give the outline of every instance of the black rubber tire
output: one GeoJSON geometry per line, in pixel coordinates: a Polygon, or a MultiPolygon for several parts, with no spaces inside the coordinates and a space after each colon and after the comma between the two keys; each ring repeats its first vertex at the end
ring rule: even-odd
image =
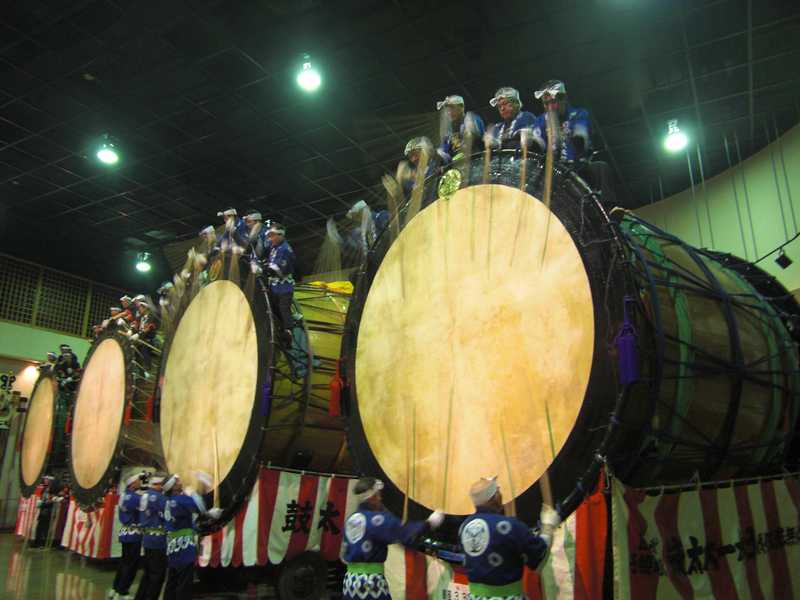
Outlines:
{"type": "Polygon", "coordinates": [[[278,576],[278,593],[280,600],[327,600],[329,596],[327,585],[327,564],[316,552],[306,552],[283,565],[278,576]]]}

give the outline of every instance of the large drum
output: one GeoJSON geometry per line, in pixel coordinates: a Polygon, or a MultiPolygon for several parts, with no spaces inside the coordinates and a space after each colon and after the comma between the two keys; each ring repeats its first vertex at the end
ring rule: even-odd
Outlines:
{"type": "Polygon", "coordinates": [[[351,467],[340,417],[329,414],[330,386],[338,371],[337,366],[349,294],[335,292],[336,285],[298,285],[293,293],[296,324],[290,349],[275,327],[264,282],[246,270],[240,271],[229,253],[210,262],[208,269],[198,277],[202,285],[187,284],[188,301],[181,300],[173,332],[167,332],[161,393],[161,437],[167,470],[179,473],[189,485],[195,485],[197,471],[211,475],[217,501],[229,517],[249,494],[261,464],[327,472],[348,472],[351,467]]]}
{"type": "Polygon", "coordinates": [[[128,337],[117,331],[106,331],[94,341],[87,356],[75,403],[70,451],[70,468],[72,479],[72,493],[82,505],[91,505],[100,500],[108,489],[117,485],[121,468],[132,465],[161,467],[161,455],[156,428],[152,417],[154,396],[161,357],[156,349],[128,337]]]}
{"type": "Polygon", "coordinates": [[[453,515],[472,512],[467,489],[477,477],[498,475],[506,500],[514,499],[518,513],[532,523],[538,513],[545,474],[563,514],[571,511],[594,482],[602,464],[633,485],[684,483],[694,476],[707,479],[780,471],[798,416],[797,348],[785,325],[786,304],[780,312],[744,269],[732,269],[710,253],[699,251],[627,213],[616,211],[612,220],[586,183],[566,165],[555,166],[551,206],[543,204],[543,160],[538,156],[524,162],[516,152],[495,155],[485,170],[480,156],[458,166],[441,188],[436,178],[427,181],[424,197],[432,200],[394,235],[391,227],[377,240],[360,274],[350,309],[343,355],[351,398],[347,432],[358,468],[387,481],[387,502],[398,511],[407,497],[412,511],[441,507],[453,515]]]}
{"type": "Polygon", "coordinates": [[[40,373],[35,384],[29,401],[23,429],[20,456],[20,481],[22,495],[26,497],[33,493],[44,475],[62,475],[66,470],[66,437],[65,428],[72,392],[60,390],[55,375],[50,371],[40,373]]]}

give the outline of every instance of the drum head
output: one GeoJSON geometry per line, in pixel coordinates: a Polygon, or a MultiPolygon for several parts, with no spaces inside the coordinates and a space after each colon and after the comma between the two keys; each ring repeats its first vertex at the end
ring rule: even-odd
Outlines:
{"type": "Polygon", "coordinates": [[[76,400],[73,423],[71,450],[71,468],[76,490],[90,490],[97,487],[105,487],[110,472],[115,468],[114,461],[119,444],[127,396],[126,358],[124,349],[116,334],[110,334],[99,339],[93,346],[85,364],[76,400]]]}
{"type": "Polygon", "coordinates": [[[528,194],[500,185],[480,185],[458,190],[449,200],[440,200],[415,216],[389,249],[375,275],[365,303],[358,330],[355,370],[358,411],[369,448],[386,476],[411,500],[428,507],[438,507],[454,515],[473,511],[467,491],[479,476],[498,475],[506,501],[531,487],[550,466],[572,432],[585,397],[595,349],[594,307],[588,273],[575,242],[556,214],[528,194]]]}
{"type": "Polygon", "coordinates": [[[39,483],[46,467],[54,429],[54,419],[57,390],[55,379],[51,374],[41,374],[36,382],[28,407],[22,441],[20,464],[20,477],[24,495],[30,495],[39,483]]]}
{"type": "MultiPolygon", "coordinates": [[[[257,416],[261,408],[266,416],[268,407],[261,407],[259,390],[263,389],[259,365],[266,371],[269,363],[259,344],[258,327],[264,327],[263,319],[257,321],[250,301],[238,285],[228,280],[218,280],[207,285],[193,299],[180,319],[166,355],[161,395],[161,439],[168,471],[179,474],[188,485],[196,485],[195,471],[202,471],[216,479],[215,485],[229,478],[235,479],[245,477],[245,473],[238,473],[238,464],[257,462],[261,430],[257,416]]],[[[261,314],[267,315],[264,307],[261,314]]]]}

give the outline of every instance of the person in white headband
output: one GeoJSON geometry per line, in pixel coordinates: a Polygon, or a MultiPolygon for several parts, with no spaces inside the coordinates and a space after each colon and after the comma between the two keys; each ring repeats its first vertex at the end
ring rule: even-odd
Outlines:
{"type": "Polygon", "coordinates": [[[482,139],[485,132],[485,128],[482,118],[475,112],[465,112],[465,105],[463,97],[456,95],[451,95],[436,103],[437,111],[441,111],[442,135],[442,142],[439,150],[445,164],[449,164],[452,160],[461,158],[464,149],[469,149],[470,153],[480,151],[482,147],[482,139]]]}
{"type": "Polygon", "coordinates": [[[409,544],[418,536],[426,531],[438,528],[444,522],[444,513],[437,510],[430,514],[426,521],[419,522],[411,521],[404,524],[383,506],[382,500],[383,482],[373,477],[361,477],[353,488],[358,502],[357,510],[346,519],[344,541],[345,545],[344,560],[348,565],[343,587],[343,600],[361,600],[365,598],[377,600],[390,600],[389,588],[383,573],[383,567],[387,557],[388,545],[395,543],[409,544]]]}
{"type": "Polygon", "coordinates": [[[541,513],[541,534],[535,534],[520,520],[503,514],[503,499],[496,477],[482,477],[471,486],[469,495],[477,511],[464,520],[459,531],[459,539],[465,558],[465,566],[469,582],[470,599],[478,600],[499,597],[509,600],[523,600],[522,579],[524,564],[535,570],[545,561],[554,531],[561,521],[557,512],[544,504],[541,513]]]}
{"type": "Polygon", "coordinates": [[[141,488],[150,475],[147,471],[136,471],[128,476],[124,481],[125,489],[118,502],[118,516],[120,523],[118,537],[122,550],[122,555],[118,564],[112,588],[108,593],[108,598],[116,598],[120,600],[130,598],[129,593],[130,587],[134,581],[140,565],[140,559],[142,539],[142,532],[139,519],[139,507],[142,497],[141,488]]]}
{"type": "Polygon", "coordinates": [[[162,492],[166,495],[164,517],[167,539],[167,576],[164,592],[164,600],[191,598],[191,590],[194,574],[194,567],[197,557],[197,517],[202,516],[215,520],[219,520],[224,512],[219,508],[207,509],[202,495],[209,493],[212,487],[212,479],[207,473],[195,472],[194,477],[196,484],[195,489],[189,493],[184,492],[183,482],[178,474],[174,474],[167,478],[162,487],[162,492]]]}
{"type": "Polygon", "coordinates": [[[270,304],[274,314],[278,317],[283,333],[282,340],[287,349],[292,346],[292,331],[295,325],[291,307],[293,301],[295,265],[296,260],[294,251],[286,238],[286,228],[281,224],[275,221],[270,221],[267,236],[269,242],[266,257],[266,264],[264,271],[268,279],[268,293],[270,304]]]}
{"type": "Polygon", "coordinates": [[[504,148],[520,148],[522,131],[531,129],[534,125],[536,118],[533,114],[527,111],[522,111],[522,101],[518,90],[511,87],[500,87],[489,101],[490,106],[497,108],[501,121],[492,125],[489,132],[487,132],[487,137],[493,146],[504,148]]]}
{"type": "Polygon", "coordinates": [[[167,566],[166,549],[166,536],[163,517],[166,506],[166,499],[161,490],[166,478],[162,475],[156,475],[149,478],[147,490],[142,493],[139,508],[139,521],[142,531],[142,545],[144,553],[143,561],[144,571],[136,596],[136,600],[158,600],[165,579],[167,566]]]}

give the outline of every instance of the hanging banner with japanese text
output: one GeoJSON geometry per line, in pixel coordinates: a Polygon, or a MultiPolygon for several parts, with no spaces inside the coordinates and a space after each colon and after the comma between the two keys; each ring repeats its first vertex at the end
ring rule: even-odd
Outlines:
{"type": "Polygon", "coordinates": [[[699,599],[724,598],[800,598],[800,485],[794,476],[746,485],[654,495],[613,482],[612,517],[615,598],[699,599]]]}
{"type": "Polygon", "coordinates": [[[220,530],[201,539],[198,565],[202,567],[246,566],[276,564],[289,560],[306,551],[317,551],[326,560],[339,560],[345,516],[356,509],[355,495],[351,492],[357,480],[340,476],[327,476],[295,473],[268,468],[262,468],[248,500],[235,516],[220,530]]]}

